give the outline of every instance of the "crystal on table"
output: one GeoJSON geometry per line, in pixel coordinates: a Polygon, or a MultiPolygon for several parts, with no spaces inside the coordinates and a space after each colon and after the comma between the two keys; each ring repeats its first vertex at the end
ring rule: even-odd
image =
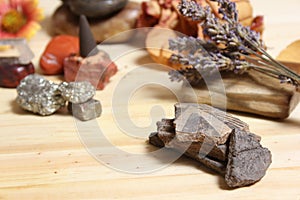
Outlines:
{"type": "Polygon", "coordinates": [[[33,53],[29,47],[25,39],[21,38],[16,38],[12,39],[1,39],[0,42],[0,63],[15,64],[29,64],[34,57],[33,53]]]}
{"type": "Polygon", "coordinates": [[[17,88],[18,95],[16,100],[19,105],[25,110],[45,116],[52,114],[61,108],[65,106],[66,101],[60,94],[59,85],[47,80],[41,76],[34,74],[33,75],[29,75],[22,80],[17,88]]]}
{"type": "Polygon", "coordinates": [[[73,114],[74,117],[82,121],[86,121],[94,119],[100,116],[102,112],[102,107],[100,101],[94,99],[90,99],[89,101],[82,103],[77,104],[71,103],[68,104],[68,108],[69,112],[73,114]]]}
{"type": "Polygon", "coordinates": [[[95,94],[95,89],[91,83],[87,81],[82,81],[84,82],[72,82],[68,83],[64,82],[60,84],[59,90],[61,91],[61,94],[65,100],[75,104],[83,103],[91,99],[95,94]]]}

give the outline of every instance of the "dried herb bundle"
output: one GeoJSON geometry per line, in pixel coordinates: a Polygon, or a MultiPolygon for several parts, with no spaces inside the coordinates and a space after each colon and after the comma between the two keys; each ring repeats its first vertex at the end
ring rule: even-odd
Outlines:
{"type": "Polygon", "coordinates": [[[179,10],[183,16],[187,17],[193,20],[202,20],[201,25],[203,29],[204,39],[189,37],[182,37],[174,39],[170,39],[169,43],[170,49],[177,52],[171,56],[171,61],[187,66],[177,71],[170,71],[171,80],[181,81],[184,77],[193,85],[197,84],[201,81],[202,77],[218,71],[227,70],[239,74],[252,70],[260,72],[275,78],[279,79],[281,83],[288,83],[293,85],[298,89],[300,82],[300,76],[277,61],[268,54],[262,41],[259,34],[240,24],[238,20],[238,14],[235,3],[228,0],[211,0],[219,3],[219,13],[224,17],[221,19],[217,18],[212,12],[210,7],[202,7],[193,1],[182,0],[179,6],[179,10]]]}

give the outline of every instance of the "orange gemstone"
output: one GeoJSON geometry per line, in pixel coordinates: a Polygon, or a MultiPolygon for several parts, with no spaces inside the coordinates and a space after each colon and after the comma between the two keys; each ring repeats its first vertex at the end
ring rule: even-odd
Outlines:
{"type": "Polygon", "coordinates": [[[64,58],[69,56],[73,54],[78,54],[79,52],[79,41],[78,37],[71,36],[67,35],[61,35],[53,38],[48,44],[40,59],[40,67],[43,71],[44,74],[51,75],[55,75],[62,74],[63,72],[63,62],[64,58]]]}

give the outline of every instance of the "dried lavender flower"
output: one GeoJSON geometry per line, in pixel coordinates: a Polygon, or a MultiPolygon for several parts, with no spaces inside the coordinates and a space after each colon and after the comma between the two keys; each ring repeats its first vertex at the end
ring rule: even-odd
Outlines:
{"type": "MultiPolygon", "coordinates": [[[[195,83],[200,82],[194,79],[201,78],[201,74],[192,76],[191,73],[204,74],[210,69],[212,73],[217,70],[221,71],[226,70],[232,71],[236,73],[243,73],[249,70],[254,70],[279,79],[283,83],[288,83],[294,85],[297,89],[300,84],[300,76],[271,57],[265,50],[265,46],[260,37],[260,34],[239,23],[238,18],[238,13],[235,3],[228,0],[210,0],[218,3],[219,7],[218,12],[222,15],[222,19],[217,18],[212,12],[209,6],[205,7],[200,6],[194,1],[182,0],[178,8],[181,14],[186,17],[190,18],[195,21],[200,21],[205,39],[201,39],[192,37],[183,37],[169,40],[169,45],[171,50],[175,51],[175,54],[171,56],[171,61],[190,67],[179,70],[178,73],[186,77],[188,81],[195,83]]],[[[174,72],[170,72],[171,79],[180,81],[174,72]]]]}
{"type": "MultiPolygon", "coordinates": [[[[180,12],[185,16],[191,18],[195,21],[202,20],[206,18],[207,11],[202,9],[202,7],[200,5],[193,1],[182,0],[182,2],[179,7],[180,12]]],[[[209,8],[208,8],[206,9],[211,9],[209,8]]]]}

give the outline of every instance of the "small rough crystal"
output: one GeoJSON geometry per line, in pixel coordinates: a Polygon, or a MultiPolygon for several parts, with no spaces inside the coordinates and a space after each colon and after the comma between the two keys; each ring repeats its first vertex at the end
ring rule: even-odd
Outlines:
{"type": "Polygon", "coordinates": [[[91,99],[95,94],[95,89],[91,84],[90,82],[84,81],[82,82],[72,82],[68,83],[64,82],[60,84],[60,89],[62,97],[67,101],[72,102],[70,103],[78,104],[83,103],[91,99]]]}
{"type": "Polygon", "coordinates": [[[65,106],[65,101],[60,94],[60,91],[58,90],[59,86],[53,82],[45,79],[41,76],[34,74],[29,75],[22,80],[17,88],[18,95],[16,100],[19,105],[24,109],[44,116],[52,114],[61,108],[65,106]]]}
{"type": "Polygon", "coordinates": [[[108,84],[110,79],[118,70],[116,65],[104,51],[99,51],[96,55],[85,58],[76,55],[72,55],[64,59],[64,77],[67,82],[80,81],[88,81],[98,90],[103,90],[106,85],[108,84]]]}
{"type": "Polygon", "coordinates": [[[102,112],[102,107],[100,101],[94,99],[90,99],[89,101],[82,103],[77,104],[71,103],[68,104],[68,109],[73,115],[73,116],[82,121],[86,121],[94,119],[100,116],[102,112]]]}
{"type": "Polygon", "coordinates": [[[26,39],[22,38],[12,38],[10,39],[0,39],[0,46],[5,47],[4,51],[0,51],[0,62],[1,64],[6,63],[12,65],[16,64],[17,65],[24,65],[29,64],[34,57],[34,55],[27,42],[26,39]]]}

